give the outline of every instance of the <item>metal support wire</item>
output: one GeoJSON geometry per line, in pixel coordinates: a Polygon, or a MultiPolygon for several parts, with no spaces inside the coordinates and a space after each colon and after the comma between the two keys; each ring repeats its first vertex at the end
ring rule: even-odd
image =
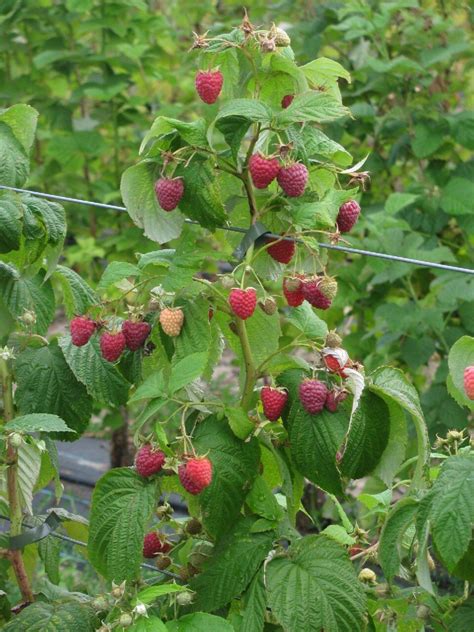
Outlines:
{"type": "MultiPolygon", "coordinates": [[[[87,544],[79,540],[70,537],[66,535],[61,534],[54,531],[50,531],[49,535],[67,542],[78,546],[87,547],[87,544]]],[[[181,577],[180,576],[165,569],[157,569],[156,566],[147,563],[143,563],[139,566],[151,570],[164,575],[181,581],[181,577]]],[[[10,518],[6,516],[0,515],[0,519],[6,521],[11,522],[10,518]]],[[[34,527],[23,522],[23,526],[29,529],[33,529],[34,527]]]]}
{"type": "MultiPolygon", "coordinates": [[[[474,275],[474,269],[470,269],[466,268],[433,262],[395,255],[381,253],[339,245],[320,242],[319,245],[321,248],[353,254],[377,258],[414,265],[435,269],[474,275]]],[[[113,205],[63,196],[45,193],[2,185],[0,185],[0,189],[15,191],[22,193],[26,193],[50,199],[121,211],[127,210],[124,206],[113,205]]],[[[220,229],[245,234],[247,229],[231,226],[221,226],[220,229]]],[[[299,240],[267,232],[267,236],[282,240],[281,239],[298,242],[299,240]]],[[[185,218],[185,222],[189,224],[199,225],[199,222],[185,218]]]]}

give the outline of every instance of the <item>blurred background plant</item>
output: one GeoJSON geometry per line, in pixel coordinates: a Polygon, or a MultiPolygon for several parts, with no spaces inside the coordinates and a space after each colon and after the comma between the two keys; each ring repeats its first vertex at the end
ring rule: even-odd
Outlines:
{"type": "MultiPolygon", "coordinates": [[[[353,246],[474,268],[474,159],[474,71],[470,33],[473,15],[469,2],[411,0],[326,2],[284,1],[274,4],[253,0],[246,3],[253,24],[277,22],[290,33],[294,50],[302,62],[323,55],[338,60],[352,74],[352,84],[342,82],[345,102],[350,106],[355,119],[330,126],[331,135],[349,149],[357,161],[364,158],[364,148],[370,145],[371,153],[361,170],[371,172],[362,201],[363,217],[350,241],[353,246]]],[[[0,18],[0,99],[3,108],[19,102],[29,103],[41,112],[29,186],[33,189],[120,205],[120,174],[134,160],[140,141],[156,115],[191,118],[200,115],[194,96],[194,61],[182,55],[191,46],[191,32],[220,31],[242,20],[241,2],[129,0],[6,0],[0,18]]],[[[474,276],[429,270],[375,259],[342,257],[332,271],[342,287],[329,318],[345,332],[345,345],[352,356],[362,358],[369,369],[384,362],[408,369],[420,391],[432,434],[466,426],[465,413],[446,392],[447,350],[461,335],[474,333],[474,276]]],[[[134,253],[152,249],[125,213],[68,205],[68,263],[93,283],[99,278],[105,260],[135,261],[134,253]]]]}

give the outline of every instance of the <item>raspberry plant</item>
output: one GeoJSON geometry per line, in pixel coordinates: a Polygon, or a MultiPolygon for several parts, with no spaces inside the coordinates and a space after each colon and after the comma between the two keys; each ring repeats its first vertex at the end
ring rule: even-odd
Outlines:
{"type": "MultiPolygon", "coordinates": [[[[469,616],[474,506],[469,489],[474,460],[464,432],[448,433],[431,454],[417,392],[400,370],[384,366],[366,374],[360,358],[349,358],[342,339],[321,319],[337,292],[336,272],[317,240],[341,240],[338,218],[349,207],[356,210],[357,187],[350,188],[352,156],[322,130],[324,124],[350,116],[341,99],[338,79],[351,80],[345,68],[326,57],[298,66],[285,31],[277,28],[255,29],[246,17],[238,28],[217,37],[196,36],[194,44],[199,93],[207,104],[204,118],[183,121],[159,115],[141,143],[142,161],[124,172],[121,191],[131,218],[151,241],[168,246],[137,255],[136,263],[110,262],[95,291],[71,270],[57,264],[66,229],[61,207],[16,194],[2,192],[1,308],[6,315],[5,346],[0,362],[3,403],[4,500],[12,526],[1,553],[14,572],[25,603],[36,599],[22,550],[39,552],[51,582],[57,583],[58,558],[52,534],[26,545],[26,524],[46,524],[46,516],[32,516],[31,495],[57,475],[53,438],[84,431],[93,403],[114,406],[127,402],[135,417],[136,465],[109,471],[95,487],[88,529],[77,517],[58,512],[64,530],[80,523],[87,535],[88,560],[109,585],[100,596],[50,593],[50,601],[31,604],[5,626],[6,630],[30,629],[39,618],[61,623],[62,629],[123,629],[255,631],[269,630],[351,632],[408,622],[416,609],[421,628],[429,618],[435,630],[469,616]],[[306,481],[324,491],[333,519],[329,526],[316,525],[306,535],[297,519],[307,511],[302,503],[306,481]],[[234,355],[239,372],[229,396],[221,393],[214,378],[223,352],[234,355]],[[466,585],[453,595],[437,595],[435,559],[466,585]],[[47,339],[47,330],[54,317],[55,297],[64,302],[70,321],[70,333],[47,339]],[[164,581],[146,585],[141,567],[143,556],[153,560],[164,581]],[[189,518],[176,519],[168,501],[172,492],[186,500],[189,518]],[[291,238],[291,258],[287,250],[274,247],[291,238]],[[412,453],[406,453],[410,435],[416,435],[412,453]],[[231,272],[222,272],[222,263],[231,262],[231,272]],[[354,505],[365,507],[357,520],[354,505]],[[235,226],[241,234],[220,229],[235,226]]],[[[6,184],[24,184],[26,159],[34,131],[35,113],[24,105],[0,113],[6,184]]],[[[451,392],[461,406],[474,407],[463,389],[465,369],[473,364],[472,339],[462,339],[453,348],[451,392]]]]}

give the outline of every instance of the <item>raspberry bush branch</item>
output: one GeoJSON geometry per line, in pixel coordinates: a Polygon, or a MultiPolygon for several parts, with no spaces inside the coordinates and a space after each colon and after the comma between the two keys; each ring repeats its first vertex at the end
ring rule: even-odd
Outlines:
{"type": "MultiPolygon", "coordinates": [[[[206,115],[182,121],[159,115],[142,145],[143,160],[123,173],[122,194],[131,218],[153,242],[167,246],[136,255],[131,261],[111,261],[94,290],[70,270],[52,262],[20,296],[43,294],[37,304],[20,306],[10,300],[17,283],[32,283],[28,274],[0,256],[0,279],[10,290],[0,296],[22,326],[43,337],[54,317],[55,287],[44,277],[53,270],[70,323],[70,332],[40,349],[32,338],[15,364],[16,444],[23,442],[37,458],[30,468],[37,473],[22,491],[27,505],[40,474],[42,457],[36,434],[62,437],[72,430],[81,435],[95,407],[120,408],[128,401],[137,451],[133,467],[116,467],[100,478],[93,493],[88,539],[88,560],[106,582],[105,594],[80,606],[82,616],[94,608],[105,630],[148,624],[154,627],[191,625],[197,629],[263,629],[267,623],[284,632],[326,629],[336,632],[362,632],[368,622],[375,629],[379,610],[388,611],[400,596],[396,577],[410,583],[415,605],[436,607],[439,619],[445,604],[428,597],[433,592],[431,547],[439,565],[463,580],[473,532],[462,507],[472,507],[464,486],[472,474],[472,453],[464,434],[455,430],[436,443],[447,459],[428,458],[423,415],[416,390],[402,372],[387,366],[367,372],[336,331],[337,313],[347,306],[326,254],[320,254],[316,234],[327,234],[335,242],[361,219],[359,165],[341,171],[353,157],[322,131],[326,123],[348,115],[341,101],[339,81],[349,75],[341,65],[322,57],[300,67],[295,60],[288,35],[275,27],[255,30],[246,17],[240,27],[221,37],[198,36],[194,48],[200,56],[194,86],[206,115]],[[328,528],[301,526],[305,484],[318,487],[332,520],[328,528]],[[145,587],[141,564],[143,556],[184,583],[145,587]],[[228,223],[254,235],[256,218],[271,233],[250,244],[244,237],[235,262],[236,235],[213,231],[228,223]],[[217,367],[225,347],[234,355],[230,384],[224,389],[217,367]],[[405,461],[409,418],[415,421],[419,446],[415,461],[405,461]],[[189,517],[177,520],[167,499],[177,493],[186,501],[189,517]],[[428,465],[434,469],[433,482],[422,480],[428,465]],[[443,523],[459,519],[446,536],[443,523]],[[277,237],[294,235],[295,243],[277,237]],[[362,567],[370,560],[375,570],[362,567]],[[305,583],[298,581],[304,567],[305,583]]],[[[470,340],[453,347],[453,397],[464,406],[472,407],[470,340]]],[[[36,612],[34,605],[26,609],[20,623],[36,612]]]]}
{"type": "MultiPolygon", "coordinates": [[[[22,533],[23,512],[18,491],[18,452],[11,440],[7,439],[6,461],[7,467],[7,485],[10,522],[10,537],[18,536],[22,533]]],[[[3,410],[4,424],[13,421],[15,414],[13,399],[13,382],[10,367],[11,358],[0,358],[0,371],[2,387],[3,410]]],[[[8,553],[18,584],[24,602],[29,603],[33,602],[34,598],[25,566],[21,549],[10,549],[8,553]]]]}

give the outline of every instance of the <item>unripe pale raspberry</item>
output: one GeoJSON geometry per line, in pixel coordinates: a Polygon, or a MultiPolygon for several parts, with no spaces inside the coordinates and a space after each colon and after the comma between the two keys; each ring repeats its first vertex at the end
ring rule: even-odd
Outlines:
{"type": "Polygon", "coordinates": [[[178,470],[179,479],[184,488],[190,493],[194,495],[198,495],[207,487],[212,483],[212,465],[208,458],[203,457],[189,458],[185,464],[181,465],[178,470]]]}
{"type": "Polygon", "coordinates": [[[286,194],[290,197],[300,197],[304,192],[308,178],[308,171],[304,164],[298,163],[294,163],[286,167],[282,167],[279,171],[277,177],[278,183],[286,194]]]}
{"type": "Polygon", "coordinates": [[[325,346],[328,347],[333,348],[337,348],[341,346],[342,340],[340,336],[333,330],[334,331],[329,331],[326,337],[325,346]]]}
{"type": "Polygon", "coordinates": [[[104,332],[100,339],[100,347],[102,355],[108,362],[115,362],[120,357],[126,346],[126,340],[124,335],[121,331],[114,333],[104,332]]]}
{"type": "Polygon", "coordinates": [[[324,296],[332,301],[336,297],[337,293],[338,287],[337,281],[333,278],[328,276],[324,276],[320,278],[319,285],[319,289],[323,294],[324,296]]]}
{"type": "Polygon", "coordinates": [[[299,396],[301,403],[307,412],[311,414],[316,414],[322,411],[326,401],[328,390],[324,383],[315,379],[306,379],[299,385],[299,396]]]}
{"type": "Polygon", "coordinates": [[[70,323],[70,330],[72,343],[76,346],[85,346],[97,328],[97,323],[86,316],[75,316],[70,323]]]}
{"type": "Polygon", "coordinates": [[[277,158],[268,158],[259,153],[252,155],[248,164],[249,170],[254,186],[259,189],[263,189],[269,186],[269,185],[276,177],[280,168],[280,164],[277,158]]]}
{"type": "Polygon", "coordinates": [[[184,315],[183,311],[179,308],[166,308],[161,311],[159,318],[160,323],[164,332],[168,335],[172,337],[179,336],[184,322],[184,315]]]}
{"type": "Polygon", "coordinates": [[[271,297],[267,297],[264,301],[259,301],[259,305],[262,310],[268,315],[273,315],[277,310],[277,305],[275,300],[271,297]]]}
{"type": "Polygon", "coordinates": [[[228,302],[234,314],[244,320],[250,317],[254,312],[257,302],[257,294],[254,288],[241,289],[239,288],[235,288],[230,291],[228,302]]]}
{"type": "Polygon", "coordinates": [[[155,450],[151,444],[144,444],[137,452],[135,459],[135,466],[138,474],[144,477],[148,477],[162,470],[165,459],[165,454],[160,450],[155,450]]]}
{"type": "Polygon", "coordinates": [[[270,237],[266,237],[265,242],[272,244],[266,248],[267,252],[272,258],[280,263],[284,264],[288,264],[294,256],[296,248],[294,240],[284,239],[279,240],[270,237]]]}
{"type": "Polygon", "coordinates": [[[284,96],[281,101],[281,107],[284,109],[288,108],[290,104],[291,104],[293,100],[295,95],[291,94],[288,94],[284,96]]]}
{"type": "Polygon", "coordinates": [[[278,27],[273,26],[270,32],[272,36],[275,40],[276,47],[286,47],[291,45],[291,39],[286,31],[278,27]]]}
{"type": "Polygon", "coordinates": [[[464,374],[464,386],[465,392],[467,396],[470,400],[474,400],[474,366],[470,366],[465,369],[464,374]]]}
{"type": "Polygon", "coordinates": [[[178,177],[179,178],[160,178],[155,185],[155,191],[158,202],[161,208],[166,211],[169,212],[173,210],[177,207],[183,196],[184,192],[184,182],[182,178],[178,177]]]}
{"type": "Polygon", "coordinates": [[[265,385],[261,390],[260,395],[263,406],[263,411],[266,418],[270,421],[277,421],[281,415],[288,399],[288,393],[286,389],[274,388],[265,385]]]}
{"type": "Polygon", "coordinates": [[[357,222],[361,209],[358,203],[354,200],[350,200],[341,206],[337,217],[336,222],[340,232],[343,233],[349,232],[355,224],[357,222]]]}
{"type": "Polygon", "coordinates": [[[195,81],[196,89],[202,101],[208,104],[213,104],[217,99],[222,89],[224,77],[218,69],[217,71],[199,71],[196,76],[195,81]]]}
{"type": "Polygon", "coordinates": [[[151,327],[149,323],[142,321],[131,321],[127,320],[122,323],[122,331],[125,337],[127,349],[134,351],[141,347],[150,333],[151,327]]]}
{"type": "Polygon", "coordinates": [[[132,625],[133,621],[133,619],[131,615],[127,613],[123,613],[120,617],[118,622],[120,627],[126,628],[132,625]]]}
{"type": "Polygon", "coordinates": [[[186,522],[185,525],[185,532],[191,535],[196,535],[202,532],[202,525],[200,521],[196,518],[192,518],[186,522]]]}

